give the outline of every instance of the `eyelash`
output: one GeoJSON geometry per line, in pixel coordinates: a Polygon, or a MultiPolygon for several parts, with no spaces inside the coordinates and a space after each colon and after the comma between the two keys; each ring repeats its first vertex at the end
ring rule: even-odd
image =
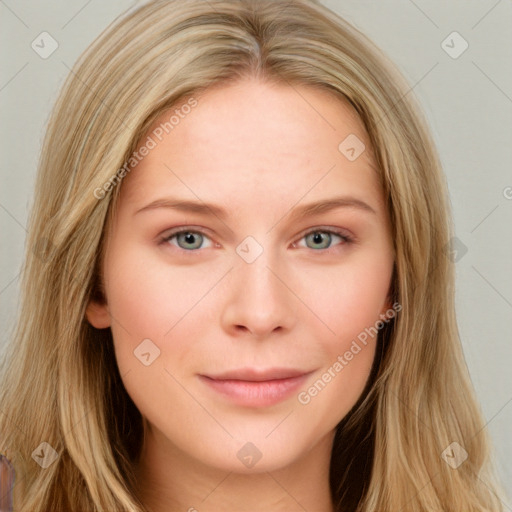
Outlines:
{"type": "MultiPolygon", "coordinates": [[[[312,251],[320,253],[330,253],[335,247],[352,244],[355,240],[343,231],[327,228],[323,228],[318,228],[312,229],[302,234],[298,241],[300,241],[309,235],[315,233],[325,233],[338,236],[342,239],[342,243],[335,246],[324,249],[313,249],[306,247],[312,251]]],[[[179,227],[164,236],[159,241],[160,246],[171,241],[171,239],[182,233],[186,233],[199,234],[208,238],[210,237],[204,232],[200,230],[184,227],[179,227]]],[[[201,249],[193,249],[189,250],[174,246],[174,248],[182,252],[191,253],[199,253],[201,249]]],[[[295,241],[293,245],[297,244],[295,241]]]]}

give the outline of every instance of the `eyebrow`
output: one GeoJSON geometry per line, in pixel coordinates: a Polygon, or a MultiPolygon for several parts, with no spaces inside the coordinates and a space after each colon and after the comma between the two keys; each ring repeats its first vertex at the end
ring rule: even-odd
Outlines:
{"type": "MultiPolygon", "coordinates": [[[[299,220],[310,216],[317,215],[343,207],[357,209],[366,213],[377,214],[376,210],[367,203],[360,199],[349,196],[338,196],[320,200],[294,208],[291,212],[291,218],[299,220]]],[[[200,201],[194,201],[168,197],[155,200],[139,209],[133,215],[161,208],[167,208],[190,213],[194,213],[202,215],[213,215],[221,219],[226,219],[228,215],[225,209],[217,205],[200,201]]]]}

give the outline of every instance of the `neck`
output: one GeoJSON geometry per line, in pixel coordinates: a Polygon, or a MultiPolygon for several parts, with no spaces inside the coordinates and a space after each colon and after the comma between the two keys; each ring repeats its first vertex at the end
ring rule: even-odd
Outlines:
{"type": "Polygon", "coordinates": [[[238,512],[242,510],[253,512],[285,512],[311,510],[318,512],[334,512],[331,496],[329,480],[330,458],[334,434],[330,433],[300,459],[285,467],[277,470],[246,474],[233,471],[224,471],[204,464],[199,460],[188,457],[175,446],[171,446],[161,449],[162,443],[157,434],[149,432],[138,464],[135,469],[139,488],[139,495],[144,505],[153,512],[211,512],[221,510],[225,512],[238,512]]]}

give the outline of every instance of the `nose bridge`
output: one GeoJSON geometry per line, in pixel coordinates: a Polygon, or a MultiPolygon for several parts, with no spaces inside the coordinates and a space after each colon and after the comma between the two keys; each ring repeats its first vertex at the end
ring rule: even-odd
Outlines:
{"type": "MultiPolygon", "coordinates": [[[[293,296],[281,280],[286,281],[284,277],[278,278],[280,265],[274,252],[266,248],[252,261],[250,257],[245,260],[243,252],[231,276],[230,288],[223,312],[223,322],[226,329],[246,330],[256,336],[266,336],[276,330],[286,330],[291,328],[294,322],[294,312],[296,306],[293,302],[293,296]]],[[[255,249],[249,246],[249,251],[255,249]]]]}
{"type": "Polygon", "coordinates": [[[282,285],[270,269],[275,265],[275,259],[269,256],[267,250],[267,254],[263,254],[255,261],[251,263],[241,262],[239,265],[239,275],[245,291],[244,295],[250,303],[252,301],[258,303],[263,300],[276,301],[283,290],[278,290],[282,285]]]}

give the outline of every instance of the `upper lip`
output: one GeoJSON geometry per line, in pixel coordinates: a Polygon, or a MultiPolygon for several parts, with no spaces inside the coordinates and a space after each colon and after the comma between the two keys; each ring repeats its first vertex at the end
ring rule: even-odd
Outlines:
{"type": "Polygon", "coordinates": [[[311,372],[298,369],[290,368],[270,368],[264,369],[246,368],[242,368],[224,372],[219,374],[211,375],[202,375],[214,380],[237,380],[253,382],[261,382],[273,380],[295,378],[311,372]]]}

